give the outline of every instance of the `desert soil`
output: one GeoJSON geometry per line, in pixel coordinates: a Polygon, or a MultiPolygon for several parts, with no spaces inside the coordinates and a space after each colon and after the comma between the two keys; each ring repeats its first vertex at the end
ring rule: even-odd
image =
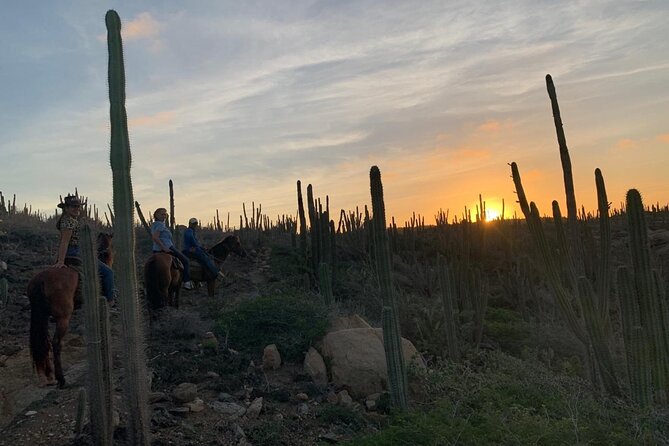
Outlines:
{"type": "MultiPolygon", "coordinates": [[[[261,248],[245,258],[230,256],[224,266],[229,279],[218,287],[214,298],[208,298],[205,286],[192,291],[183,291],[181,308],[165,310],[158,322],[145,326],[148,365],[152,378],[151,430],[153,445],[237,445],[252,444],[253,432],[262,444],[310,445],[317,444],[324,438],[344,439],[351,435],[346,429],[322,424],[317,418],[319,407],[325,403],[327,390],[317,389],[303,373],[300,365],[286,365],[271,373],[239,362],[234,351],[218,349],[230,365],[230,374],[218,374],[202,369],[190,374],[190,381],[197,384],[198,397],[205,402],[203,411],[182,413],[170,397],[179,380],[170,364],[185,364],[203,357],[202,341],[206,332],[213,328],[211,309],[225,307],[241,300],[259,296],[271,281],[273,287],[281,281],[273,276],[268,263],[270,248],[261,248]],[[239,404],[244,406],[263,396],[262,412],[257,416],[232,419],[213,410],[208,404],[218,399],[221,392],[227,393],[239,404]],[[170,339],[170,323],[181,324],[181,330],[188,330],[194,334],[193,338],[170,339]]],[[[22,239],[0,239],[0,252],[10,267],[5,273],[10,282],[8,302],[0,303],[0,446],[78,445],[91,444],[87,423],[81,435],[75,435],[79,389],[86,386],[86,349],[82,310],[75,312],[63,349],[63,362],[67,383],[66,388],[45,387],[32,368],[28,346],[30,306],[24,290],[31,276],[49,262],[51,241],[24,234],[22,239]]],[[[122,445],[124,436],[123,380],[123,364],[119,332],[119,313],[112,313],[111,320],[113,342],[114,408],[121,421],[115,432],[115,442],[122,445]]]]}

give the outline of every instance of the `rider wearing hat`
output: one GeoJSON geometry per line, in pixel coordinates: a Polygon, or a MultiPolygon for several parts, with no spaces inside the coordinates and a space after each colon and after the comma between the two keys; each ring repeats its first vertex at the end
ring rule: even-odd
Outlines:
{"type": "MultiPolygon", "coordinates": [[[[57,260],[53,267],[58,268],[73,265],[81,265],[79,241],[79,219],[81,211],[81,201],[79,197],[75,195],[67,195],[63,201],[57,205],[63,212],[57,222],[56,226],[60,233],[60,240],[57,255],[57,260]]],[[[103,293],[109,303],[113,303],[114,299],[114,274],[110,267],[99,260],[97,260],[98,271],[101,279],[103,293]]]]}
{"type": "Polygon", "coordinates": [[[188,227],[184,233],[184,245],[183,253],[191,257],[198,261],[203,267],[208,269],[213,275],[221,278],[225,278],[224,273],[218,269],[207,252],[197,239],[196,230],[199,224],[197,218],[190,218],[188,227]]]}

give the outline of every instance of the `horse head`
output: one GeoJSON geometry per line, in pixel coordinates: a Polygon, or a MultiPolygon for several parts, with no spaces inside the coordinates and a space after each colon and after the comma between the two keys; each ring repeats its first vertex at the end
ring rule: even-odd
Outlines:
{"type": "Polygon", "coordinates": [[[98,259],[109,266],[112,266],[114,257],[112,242],[113,234],[106,233],[100,232],[97,237],[97,249],[98,259]]]}
{"type": "Polygon", "coordinates": [[[207,252],[212,255],[214,259],[221,262],[225,260],[229,253],[234,253],[242,257],[246,257],[247,253],[242,246],[239,237],[235,235],[229,235],[220,242],[213,246],[207,252]]]}

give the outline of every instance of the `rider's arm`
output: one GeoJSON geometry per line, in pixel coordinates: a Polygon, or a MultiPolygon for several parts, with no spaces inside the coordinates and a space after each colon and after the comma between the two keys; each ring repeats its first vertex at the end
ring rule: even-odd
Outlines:
{"type": "Polygon", "coordinates": [[[66,265],[64,263],[66,255],[68,246],[73,233],[72,229],[61,229],[60,232],[61,235],[58,250],[58,255],[56,264],[52,265],[55,267],[62,267],[66,265]]]}
{"type": "Polygon", "coordinates": [[[184,233],[184,246],[188,247],[189,252],[194,252],[196,249],[198,245],[194,235],[194,231],[192,229],[188,228],[184,233]]]}
{"type": "Polygon", "coordinates": [[[160,238],[160,230],[155,230],[157,231],[152,232],[152,240],[159,246],[160,246],[162,251],[169,252],[169,250],[165,245],[160,238]]]}

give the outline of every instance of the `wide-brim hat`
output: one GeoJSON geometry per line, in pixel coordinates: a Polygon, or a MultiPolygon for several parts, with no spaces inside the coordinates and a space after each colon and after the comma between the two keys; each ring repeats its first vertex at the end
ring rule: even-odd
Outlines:
{"type": "Polygon", "coordinates": [[[69,195],[65,197],[64,201],[58,204],[57,206],[62,209],[63,208],[70,206],[81,206],[81,201],[79,197],[73,195],[69,195]]]}

